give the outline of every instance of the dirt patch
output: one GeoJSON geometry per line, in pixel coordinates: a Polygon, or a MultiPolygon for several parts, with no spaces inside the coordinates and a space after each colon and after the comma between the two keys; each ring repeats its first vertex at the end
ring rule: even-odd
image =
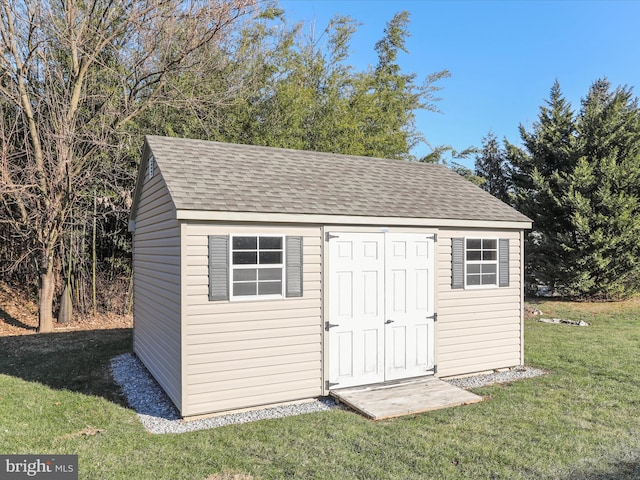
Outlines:
{"type": "MultiPolygon", "coordinates": [[[[0,337],[6,336],[27,335],[35,334],[38,322],[38,313],[36,303],[29,299],[26,293],[10,287],[5,282],[0,282],[0,337]]],[[[61,332],[126,328],[132,328],[133,324],[132,315],[119,315],[111,313],[100,313],[85,315],[74,313],[71,323],[64,325],[54,324],[55,332],[61,332]]]]}
{"type": "Polygon", "coordinates": [[[206,480],[254,480],[253,476],[241,473],[229,472],[225,472],[218,474],[214,474],[207,477],[206,480]]]}
{"type": "Polygon", "coordinates": [[[95,436],[99,434],[104,433],[104,430],[100,429],[90,426],[89,426],[81,430],[64,436],[61,438],[68,439],[72,439],[82,437],[86,437],[95,436]]]}

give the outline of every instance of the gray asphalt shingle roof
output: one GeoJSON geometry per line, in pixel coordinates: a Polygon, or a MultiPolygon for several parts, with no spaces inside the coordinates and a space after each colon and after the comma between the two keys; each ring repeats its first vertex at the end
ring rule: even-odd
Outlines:
{"type": "Polygon", "coordinates": [[[245,145],[155,136],[147,136],[146,141],[178,210],[202,210],[213,211],[367,216],[529,222],[529,219],[444,166],[403,161],[245,145]]]}

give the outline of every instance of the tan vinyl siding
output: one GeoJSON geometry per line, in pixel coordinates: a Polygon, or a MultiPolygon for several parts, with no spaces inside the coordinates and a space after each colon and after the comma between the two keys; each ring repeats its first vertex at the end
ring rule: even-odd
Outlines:
{"type": "Polygon", "coordinates": [[[180,226],[175,217],[174,207],[161,174],[156,170],[154,177],[146,180],[143,186],[136,216],[136,226],[134,236],[134,319],[135,325],[134,350],[178,408],[182,409],[181,357],[181,337],[180,238],[180,226]]]}
{"type": "Polygon", "coordinates": [[[312,397],[322,394],[322,382],[321,228],[313,226],[277,226],[219,225],[189,223],[186,228],[185,343],[185,378],[186,400],[181,414],[190,416],[312,397]],[[303,297],[273,300],[210,302],[208,296],[208,235],[226,235],[231,234],[262,234],[303,236],[303,297]]]}
{"type": "Polygon", "coordinates": [[[522,364],[522,329],[521,244],[519,231],[490,230],[453,230],[441,229],[438,240],[437,275],[438,320],[437,325],[437,354],[438,376],[447,376],[465,374],[499,368],[510,367],[522,364]],[[509,238],[509,287],[502,287],[457,289],[451,289],[451,239],[456,237],[491,238],[509,238]]]}

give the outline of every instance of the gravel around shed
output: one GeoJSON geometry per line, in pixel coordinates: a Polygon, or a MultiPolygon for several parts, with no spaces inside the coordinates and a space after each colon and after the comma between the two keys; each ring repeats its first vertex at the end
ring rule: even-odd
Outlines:
{"type": "Polygon", "coordinates": [[[111,370],[114,380],[121,388],[131,408],[135,410],[147,431],[155,434],[188,432],[267,419],[272,419],[339,408],[331,398],[321,398],[315,401],[305,403],[271,407],[250,411],[194,420],[183,421],[166,394],[153,378],[141,361],[131,352],[114,357],[110,362],[111,370]]]}
{"type": "MultiPolygon", "coordinates": [[[[132,352],[114,357],[110,362],[111,372],[115,382],[120,386],[131,408],[137,412],[141,422],[147,431],[154,434],[175,433],[182,433],[267,419],[271,419],[329,410],[343,407],[336,404],[332,398],[325,397],[311,402],[281,406],[267,407],[261,409],[188,421],[183,421],[165,393],[138,358],[132,352]]],[[[444,380],[451,384],[466,389],[479,387],[497,383],[503,383],[546,374],[543,370],[527,367],[519,367],[508,371],[444,380]]]]}
{"type": "Polygon", "coordinates": [[[442,379],[453,385],[465,389],[477,388],[494,384],[505,383],[540,376],[548,373],[543,370],[531,367],[521,366],[510,370],[470,376],[460,378],[442,379]]]}

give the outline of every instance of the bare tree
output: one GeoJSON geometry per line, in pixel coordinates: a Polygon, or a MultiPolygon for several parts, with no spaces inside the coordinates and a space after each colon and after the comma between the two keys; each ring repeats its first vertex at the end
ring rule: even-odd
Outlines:
{"type": "MultiPolygon", "coordinates": [[[[50,332],[53,328],[53,302],[57,269],[61,267],[58,247],[75,204],[96,178],[107,174],[106,153],[122,148],[122,137],[127,124],[151,107],[193,101],[193,94],[182,92],[177,83],[183,74],[204,78],[210,72],[224,67],[223,45],[233,39],[243,18],[248,18],[256,9],[253,0],[0,0],[0,201],[2,230],[21,242],[23,255],[14,262],[35,261],[39,274],[39,332],[50,332]]],[[[228,88],[239,88],[235,82],[227,82],[228,88]]],[[[221,98],[234,92],[216,92],[221,98]]]]}

